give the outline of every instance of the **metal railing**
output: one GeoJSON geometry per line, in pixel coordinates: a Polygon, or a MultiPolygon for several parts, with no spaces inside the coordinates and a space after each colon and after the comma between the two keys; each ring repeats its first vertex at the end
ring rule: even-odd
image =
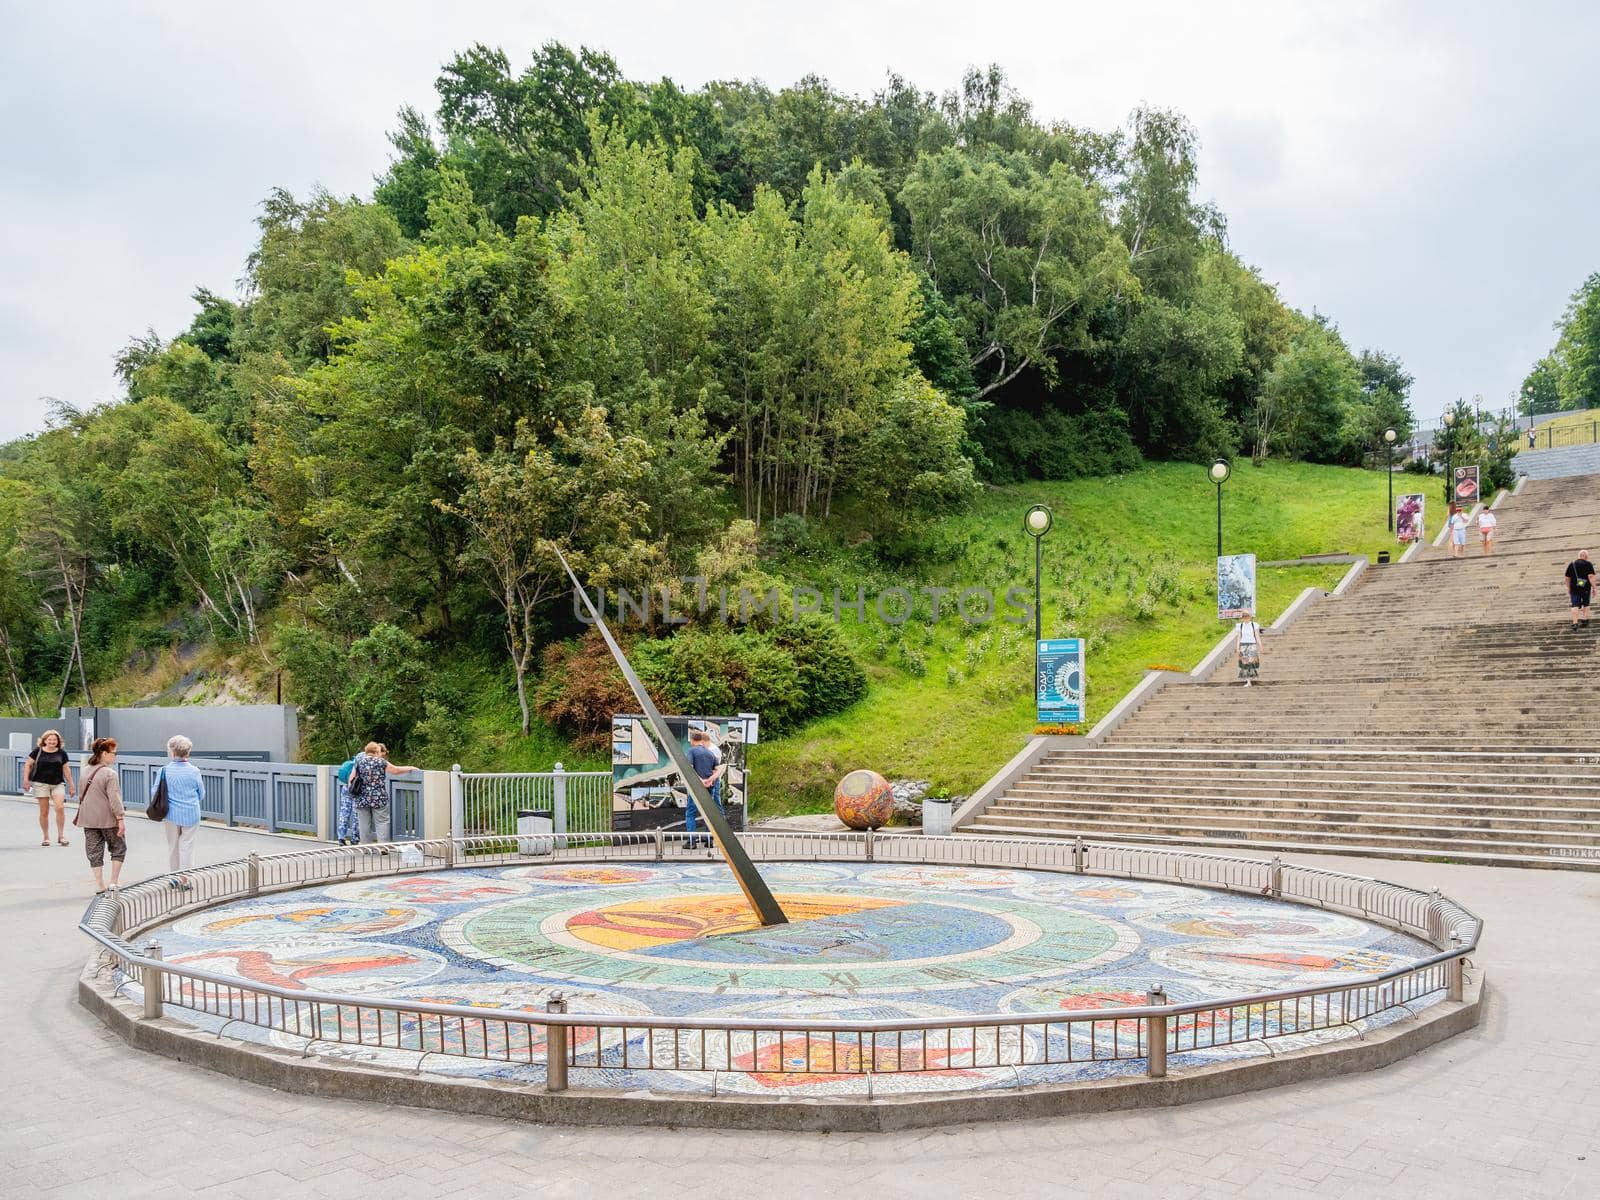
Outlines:
{"type": "MultiPolygon", "coordinates": [[[[319,772],[326,772],[331,785],[333,768],[323,765],[195,757],[189,761],[200,771],[206,789],[201,812],[204,820],[277,832],[318,833],[317,808],[319,794],[326,795],[328,830],[336,829],[337,785],[319,789],[319,772]]],[[[420,839],[425,835],[423,778],[421,774],[388,780],[392,837],[397,841],[420,839]]],[[[125,808],[142,812],[146,807],[160,769],[168,760],[161,756],[117,755],[118,777],[125,808]]],[[[0,795],[15,795],[20,789],[23,753],[0,749],[0,795]]],[[[73,771],[81,776],[83,754],[74,753],[73,771]]]]}
{"type": "Polygon", "coordinates": [[[452,770],[452,833],[458,837],[509,835],[516,833],[518,812],[529,811],[551,814],[556,833],[609,833],[612,829],[612,774],[608,771],[568,772],[558,761],[551,772],[503,773],[462,773],[458,766],[452,770]]]}
{"type": "Polygon", "coordinates": [[[1378,975],[1300,988],[1173,1004],[1154,989],[1143,1005],[1075,1012],[991,1013],[937,1019],[781,1020],[653,1017],[568,1013],[558,997],[543,1011],[512,1011],[300,991],[164,962],[158,944],[137,950],[131,940],[174,915],[228,900],[331,881],[416,871],[546,862],[706,861],[706,851],[689,849],[683,833],[649,832],[592,835],[583,839],[517,838],[431,839],[387,852],[382,847],[319,849],[243,859],[188,873],[192,891],[179,891],[159,877],[93,900],[80,924],[127,984],[140,983],[147,1019],[176,1007],[315,1041],[544,1067],[548,1090],[565,1089],[569,1069],[755,1072],[788,1075],[851,1076],[1142,1059],[1149,1076],[1165,1076],[1168,1055],[1313,1033],[1374,1016],[1433,994],[1462,999],[1465,958],[1477,949],[1481,920],[1442,894],[1316,868],[1181,850],[1060,840],[840,833],[758,832],[740,836],[752,858],[765,861],[865,861],[1021,868],[1185,884],[1275,898],[1353,915],[1426,939],[1438,953],[1378,975]]]}
{"type": "Polygon", "coordinates": [[[1585,422],[1563,423],[1549,422],[1536,426],[1520,435],[1520,448],[1524,450],[1540,450],[1595,443],[1600,440],[1600,420],[1591,419],[1585,422]]]}
{"type": "MultiPolygon", "coordinates": [[[[315,834],[316,830],[317,765],[197,758],[189,760],[201,773],[205,788],[201,817],[234,826],[315,834]]],[[[118,755],[117,762],[118,779],[125,808],[141,812],[145,809],[159,770],[169,761],[165,757],[118,755]]],[[[0,751],[0,794],[15,794],[20,788],[22,761],[26,756],[12,751],[0,751]]],[[[82,754],[74,754],[73,771],[82,776],[82,754]]]]}

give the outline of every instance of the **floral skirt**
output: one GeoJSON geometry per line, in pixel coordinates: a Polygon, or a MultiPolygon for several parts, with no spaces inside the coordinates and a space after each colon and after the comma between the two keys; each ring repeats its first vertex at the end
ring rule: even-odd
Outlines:
{"type": "Polygon", "coordinates": [[[1259,672],[1260,659],[1259,648],[1251,643],[1239,647],[1238,657],[1239,679],[1253,679],[1257,677],[1259,672]]]}

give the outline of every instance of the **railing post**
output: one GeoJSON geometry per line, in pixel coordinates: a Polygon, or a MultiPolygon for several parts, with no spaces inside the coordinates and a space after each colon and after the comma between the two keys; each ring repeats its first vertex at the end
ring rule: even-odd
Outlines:
{"type": "Polygon", "coordinates": [[[1459,956],[1447,962],[1447,998],[1452,1001],[1461,1001],[1464,997],[1464,957],[1459,956]]]}
{"type": "Polygon", "coordinates": [[[1282,865],[1281,858],[1275,856],[1271,861],[1269,872],[1269,884],[1268,889],[1273,898],[1282,898],[1282,865]]]}
{"type": "Polygon", "coordinates": [[[1075,873],[1082,874],[1085,869],[1085,844],[1082,835],[1075,837],[1073,847],[1073,869],[1075,873]]]}
{"type": "Polygon", "coordinates": [[[464,838],[464,782],[461,765],[457,762],[451,766],[449,779],[450,795],[450,828],[448,838],[447,860],[452,867],[455,862],[455,839],[464,838]]]}
{"type": "MultiPolygon", "coordinates": [[[[163,999],[162,995],[164,971],[158,966],[146,966],[142,969],[144,1001],[144,1018],[150,1020],[160,1018],[163,1014],[163,999]]],[[[152,942],[145,949],[145,956],[159,963],[162,957],[162,950],[158,943],[152,942]]]]}
{"type": "Polygon", "coordinates": [[[655,851],[655,859],[658,863],[664,860],[665,841],[664,834],[664,830],[658,828],[653,831],[655,851]]]}
{"type": "Polygon", "coordinates": [[[864,845],[866,861],[874,861],[874,831],[870,828],[865,831],[864,845]]]}
{"type": "MultiPolygon", "coordinates": [[[[1147,1075],[1152,1078],[1164,1078],[1167,1073],[1167,1051],[1168,1019],[1167,1015],[1151,1016],[1146,1019],[1147,1037],[1147,1075]]],[[[1165,1006],[1169,1001],[1162,984],[1156,984],[1147,991],[1147,1004],[1151,1006],[1165,1006]]]]}
{"type": "MultiPolygon", "coordinates": [[[[566,1090],[568,1085],[568,1029],[565,1025],[549,1024],[547,1028],[547,1090],[551,1092],[561,1092],[566,1090]]],[[[558,993],[546,1003],[546,1012],[554,1014],[566,1014],[567,1008],[564,996],[558,993]]]]}
{"type": "Polygon", "coordinates": [[[247,857],[247,880],[249,892],[253,895],[258,895],[260,891],[260,855],[253,850],[247,857]]]}
{"type": "Polygon", "coordinates": [[[564,845],[564,837],[567,831],[567,785],[566,774],[563,764],[559,761],[554,764],[552,774],[552,810],[553,832],[557,838],[557,845],[564,845]]]}

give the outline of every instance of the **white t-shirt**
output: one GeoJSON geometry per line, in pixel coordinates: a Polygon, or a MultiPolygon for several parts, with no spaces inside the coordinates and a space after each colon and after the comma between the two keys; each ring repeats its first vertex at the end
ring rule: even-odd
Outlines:
{"type": "Polygon", "coordinates": [[[1240,645],[1254,644],[1259,641],[1259,626],[1252,620],[1244,620],[1239,623],[1239,641],[1240,645]]]}
{"type": "Polygon", "coordinates": [[[1497,517],[1488,509],[1486,508],[1480,512],[1478,519],[1478,524],[1481,530],[1485,532],[1493,532],[1497,526],[1497,517]]]}

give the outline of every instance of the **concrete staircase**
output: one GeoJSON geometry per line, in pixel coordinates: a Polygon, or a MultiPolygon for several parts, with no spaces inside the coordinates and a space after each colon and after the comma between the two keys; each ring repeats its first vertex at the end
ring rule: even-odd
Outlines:
{"type": "Polygon", "coordinates": [[[1371,568],[1344,596],[1323,598],[1285,631],[1268,637],[1259,684],[1242,688],[1230,656],[1206,681],[1161,689],[1099,746],[1049,753],[964,826],[971,831],[1354,854],[1600,870],[1600,625],[1570,629],[1562,572],[1580,547],[1600,556],[1599,477],[1531,481],[1499,506],[1501,539],[1495,556],[1452,560],[1447,547],[1428,547],[1410,562],[1371,568]]]}
{"type": "Polygon", "coordinates": [[[1531,479],[1543,479],[1600,474],[1600,444],[1591,443],[1521,452],[1513,458],[1513,467],[1517,474],[1526,475],[1531,479]]]}

